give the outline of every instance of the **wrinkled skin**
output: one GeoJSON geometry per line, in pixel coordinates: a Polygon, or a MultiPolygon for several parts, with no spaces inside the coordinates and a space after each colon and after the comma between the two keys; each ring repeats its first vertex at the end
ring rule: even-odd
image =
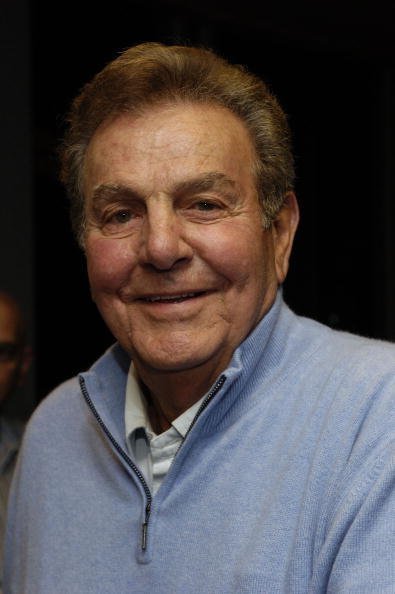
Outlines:
{"type": "Polygon", "coordinates": [[[132,357],[140,378],[155,392],[172,393],[175,414],[198,399],[227,365],[234,351],[270,308],[275,298],[278,285],[286,276],[289,256],[298,218],[296,199],[289,195],[277,221],[268,229],[263,228],[261,207],[258,201],[253,170],[255,155],[248,133],[240,120],[225,108],[203,105],[178,105],[153,107],[141,117],[123,115],[102,125],[91,140],[85,163],[84,178],[87,224],[85,243],[89,278],[93,297],[110,330],[132,357]],[[187,380],[189,388],[187,396],[185,386],[187,380]]]}

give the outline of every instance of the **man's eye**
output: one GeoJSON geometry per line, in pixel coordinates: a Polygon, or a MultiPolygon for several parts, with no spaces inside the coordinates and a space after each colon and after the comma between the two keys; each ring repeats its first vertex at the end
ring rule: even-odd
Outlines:
{"type": "Polygon", "coordinates": [[[210,201],[204,200],[203,200],[196,203],[196,208],[201,211],[204,211],[208,212],[214,210],[218,208],[218,205],[210,201]]]}
{"type": "Polygon", "coordinates": [[[124,224],[130,221],[132,217],[132,215],[130,211],[125,209],[126,210],[120,210],[112,214],[107,220],[108,222],[113,223],[120,224],[124,224]]]}
{"type": "Polygon", "coordinates": [[[225,216],[227,210],[225,202],[219,199],[214,198],[192,197],[185,205],[184,215],[192,221],[201,222],[209,222],[214,221],[225,216]]]}
{"type": "Polygon", "coordinates": [[[104,218],[104,227],[116,227],[123,226],[130,222],[134,218],[131,209],[121,209],[108,213],[104,218]]]}
{"type": "Polygon", "coordinates": [[[101,227],[103,232],[110,235],[128,232],[130,227],[133,223],[136,217],[132,210],[127,208],[121,208],[104,214],[102,218],[102,222],[101,227]]]}

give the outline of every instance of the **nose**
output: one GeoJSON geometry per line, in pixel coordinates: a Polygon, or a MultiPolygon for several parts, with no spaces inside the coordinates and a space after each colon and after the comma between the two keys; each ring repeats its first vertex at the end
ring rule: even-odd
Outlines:
{"type": "Polygon", "coordinates": [[[147,210],[142,232],[142,241],[140,259],[142,264],[151,266],[158,270],[164,271],[172,269],[177,263],[186,262],[192,258],[193,251],[188,242],[185,231],[185,227],[171,200],[168,197],[162,196],[147,202],[147,210]]]}

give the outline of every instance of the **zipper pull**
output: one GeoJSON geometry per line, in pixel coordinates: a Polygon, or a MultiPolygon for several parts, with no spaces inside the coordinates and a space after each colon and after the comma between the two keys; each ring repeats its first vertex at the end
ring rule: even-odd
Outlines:
{"type": "Polygon", "coordinates": [[[146,550],[147,540],[147,529],[148,525],[145,521],[142,525],[142,542],[141,547],[142,545],[142,550],[144,551],[146,550]]]}
{"type": "Polygon", "coordinates": [[[147,540],[148,524],[150,513],[150,507],[152,506],[148,502],[145,511],[145,520],[143,524],[142,525],[142,537],[141,546],[143,551],[145,551],[147,546],[147,540]]]}

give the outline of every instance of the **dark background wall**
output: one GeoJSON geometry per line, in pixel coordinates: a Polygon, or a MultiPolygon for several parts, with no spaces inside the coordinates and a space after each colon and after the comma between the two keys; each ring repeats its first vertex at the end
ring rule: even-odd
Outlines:
{"type": "MultiPolygon", "coordinates": [[[[26,315],[30,342],[34,342],[34,278],[35,254],[33,220],[32,215],[34,206],[33,201],[32,116],[31,57],[31,26],[28,0],[0,0],[0,70],[1,74],[0,101],[0,189],[0,288],[9,292],[18,300],[26,315]]],[[[27,415],[34,401],[34,368],[29,375],[27,383],[19,392],[15,401],[9,404],[9,412],[27,415]]]]}
{"type": "MultiPolygon", "coordinates": [[[[294,140],[298,178],[297,192],[301,207],[302,221],[285,290],[286,300],[296,311],[342,329],[380,338],[395,339],[395,242],[393,230],[395,222],[394,194],[395,136],[395,30],[391,2],[319,1],[224,2],[163,0],[118,0],[104,4],[72,1],[58,3],[40,0],[30,3],[32,130],[34,169],[32,198],[35,241],[28,233],[23,249],[35,251],[35,299],[37,371],[37,401],[60,381],[88,366],[112,340],[90,301],[83,258],[70,235],[65,195],[57,180],[56,146],[63,130],[63,115],[82,84],[126,46],[149,40],[207,45],[234,62],[244,63],[269,82],[289,115],[294,140]]],[[[15,202],[15,212],[21,213],[22,202],[15,202]]]]}

